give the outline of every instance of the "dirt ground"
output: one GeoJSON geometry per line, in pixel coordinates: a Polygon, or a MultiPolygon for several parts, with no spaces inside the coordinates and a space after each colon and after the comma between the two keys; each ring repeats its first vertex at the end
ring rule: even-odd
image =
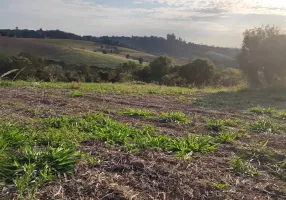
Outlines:
{"type": "MultiPolygon", "coordinates": [[[[103,112],[119,122],[126,123],[136,126],[140,124],[151,124],[157,127],[162,133],[177,137],[181,137],[188,133],[207,134],[213,134],[205,126],[204,118],[229,119],[240,119],[244,122],[232,129],[239,132],[244,130],[248,135],[239,139],[233,144],[221,144],[216,151],[205,155],[197,155],[188,160],[184,160],[168,153],[147,149],[134,153],[124,152],[121,147],[107,145],[99,141],[86,141],[82,143],[81,150],[94,156],[96,162],[93,164],[83,161],[78,164],[73,175],[60,177],[55,181],[45,184],[37,194],[38,199],[135,199],[210,199],[255,199],[259,200],[274,199],[286,199],[286,179],[272,172],[275,165],[267,166],[256,164],[261,171],[259,177],[245,174],[236,174],[230,168],[229,163],[233,155],[239,155],[243,149],[268,141],[268,148],[277,155],[277,161],[286,161],[286,132],[281,134],[248,132],[243,129],[245,125],[258,119],[259,117],[248,112],[249,108],[258,105],[280,109],[286,109],[286,101],[271,94],[247,92],[206,94],[202,93],[192,95],[154,95],[138,96],[107,94],[103,94],[88,92],[82,97],[76,98],[70,98],[67,94],[72,90],[68,89],[20,88],[10,88],[0,87],[0,119],[10,123],[31,124],[37,125],[36,121],[40,118],[45,118],[53,116],[79,116],[88,113],[103,112]],[[184,112],[192,122],[186,125],[171,123],[164,123],[139,117],[131,117],[119,115],[120,111],[129,107],[133,108],[148,109],[154,113],[167,112],[184,112]],[[191,99],[200,99],[201,105],[194,103],[191,99]],[[226,184],[224,188],[217,187],[218,184],[226,184]]],[[[286,122],[278,119],[277,123],[282,125],[286,122]]]]}

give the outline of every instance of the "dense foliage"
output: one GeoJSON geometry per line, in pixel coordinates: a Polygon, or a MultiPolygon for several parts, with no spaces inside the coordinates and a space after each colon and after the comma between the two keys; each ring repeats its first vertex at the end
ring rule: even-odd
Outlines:
{"type": "Polygon", "coordinates": [[[238,60],[241,70],[245,73],[248,78],[249,84],[256,87],[259,86],[267,86],[275,84],[285,84],[286,80],[286,69],[285,65],[286,61],[286,35],[281,33],[278,27],[272,26],[261,26],[263,27],[251,29],[244,32],[244,38],[242,48],[240,53],[238,56],[238,60]]]}
{"type": "Polygon", "coordinates": [[[182,66],[176,66],[171,58],[167,56],[161,56],[157,58],[149,65],[141,64],[131,61],[129,61],[120,65],[115,69],[107,68],[101,68],[96,66],[80,65],[75,65],[57,61],[37,58],[30,54],[26,53],[21,53],[16,56],[12,56],[0,55],[0,74],[4,74],[11,70],[18,70],[10,73],[4,78],[13,79],[43,81],[53,81],[70,82],[74,81],[83,82],[124,82],[139,81],[148,83],[153,82],[166,85],[174,85],[183,86],[194,85],[198,86],[217,85],[222,85],[226,86],[237,85],[242,82],[242,78],[241,73],[237,70],[232,68],[216,67],[209,59],[195,59],[192,63],[182,66]]]}

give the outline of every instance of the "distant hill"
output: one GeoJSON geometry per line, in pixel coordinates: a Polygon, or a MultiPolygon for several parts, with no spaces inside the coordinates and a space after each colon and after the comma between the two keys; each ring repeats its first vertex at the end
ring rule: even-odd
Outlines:
{"type": "MultiPolygon", "coordinates": [[[[150,61],[153,59],[151,54],[159,56],[163,54],[168,55],[175,58],[175,60],[181,60],[189,61],[193,59],[198,58],[205,57],[211,59],[216,65],[222,64],[229,67],[236,67],[237,65],[235,58],[236,54],[238,53],[238,49],[232,48],[227,48],[211,46],[200,44],[196,44],[189,42],[187,42],[180,38],[178,38],[173,34],[168,34],[166,38],[150,36],[152,37],[139,37],[135,36],[131,37],[120,37],[114,36],[110,37],[106,36],[99,37],[87,36],[80,36],[72,33],[68,33],[63,31],[57,30],[51,30],[45,31],[41,29],[37,30],[23,30],[17,29],[13,30],[7,29],[2,29],[0,32],[0,36],[23,38],[38,38],[61,39],[68,39],[85,41],[92,42],[109,46],[115,46],[123,48],[128,48],[128,51],[132,53],[135,59],[144,55],[145,60],[150,61]],[[129,49],[133,49],[137,52],[137,55],[129,49]],[[142,53],[147,52],[149,53],[142,53]]],[[[87,57],[92,57],[92,54],[87,57]]]]}
{"type": "Polygon", "coordinates": [[[156,57],[152,55],[126,48],[116,47],[117,51],[115,54],[115,47],[103,45],[102,49],[101,45],[97,45],[93,42],[80,40],[60,39],[40,39],[24,38],[4,37],[0,37],[0,52],[9,55],[15,55],[21,52],[27,52],[39,57],[50,59],[63,61],[67,63],[74,64],[83,64],[92,65],[100,67],[108,67],[115,68],[120,64],[132,59],[136,59],[139,57],[143,57],[147,61],[151,60],[156,57]],[[126,54],[130,54],[130,59],[126,59],[126,54]],[[107,55],[102,53],[103,49],[107,52],[107,55]]]}
{"type": "Polygon", "coordinates": [[[155,36],[147,37],[114,37],[116,36],[109,37],[105,36],[101,37],[93,37],[89,39],[98,43],[110,44],[120,46],[125,46],[139,50],[148,52],[152,54],[159,55],[165,54],[182,60],[192,60],[192,59],[205,57],[210,59],[216,64],[222,64],[231,67],[236,67],[236,62],[235,57],[238,52],[238,49],[232,48],[226,48],[195,44],[193,43],[188,43],[184,41],[180,38],[176,38],[176,36],[172,34],[167,36],[167,39],[160,37],[153,37],[155,36]]]}

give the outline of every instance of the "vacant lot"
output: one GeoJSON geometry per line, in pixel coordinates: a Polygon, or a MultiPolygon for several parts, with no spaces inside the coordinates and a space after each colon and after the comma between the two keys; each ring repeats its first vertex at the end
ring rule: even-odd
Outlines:
{"type": "Polygon", "coordinates": [[[24,82],[1,82],[0,93],[0,161],[5,164],[0,166],[0,199],[27,198],[52,199],[286,199],[286,88],[258,90],[254,90],[239,88],[193,89],[147,85],[114,84],[45,83],[35,84],[24,82]]]}

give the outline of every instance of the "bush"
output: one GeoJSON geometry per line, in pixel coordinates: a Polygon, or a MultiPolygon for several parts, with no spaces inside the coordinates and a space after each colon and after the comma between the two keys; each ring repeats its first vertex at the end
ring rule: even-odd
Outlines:
{"type": "Polygon", "coordinates": [[[220,66],[219,67],[215,67],[215,70],[213,79],[212,83],[215,85],[224,86],[235,86],[244,83],[244,80],[242,72],[240,70],[232,68],[228,68],[220,66]]]}
{"type": "Polygon", "coordinates": [[[286,72],[285,62],[286,63],[285,51],[286,47],[286,35],[281,33],[278,27],[268,25],[257,28],[252,29],[244,31],[244,38],[242,47],[241,51],[237,57],[238,62],[240,66],[240,69],[244,72],[248,79],[249,84],[256,87],[261,86],[266,86],[285,82],[286,72]]]}
{"type": "Polygon", "coordinates": [[[209,85],[212,81],[212,77],[213,79],[215,69],[213,64],[210,60],[206,59],[197,59],[193,61],[193,62],[183,66],[182,65],[179,71],[180,76],[184,78],[188,83],[197,85],[198,86],[209,85]]]}
{"type": "Polygon", "coordinates": [[[170,72],[173,67],[174,69],[174,64],[173,59],[167,56],[160,56],[152,62],[150,63],[150,67],[151,77],[153,81],[156,81],[161,83],[162,81],[163,76],[164,76],[170,72]]]}

